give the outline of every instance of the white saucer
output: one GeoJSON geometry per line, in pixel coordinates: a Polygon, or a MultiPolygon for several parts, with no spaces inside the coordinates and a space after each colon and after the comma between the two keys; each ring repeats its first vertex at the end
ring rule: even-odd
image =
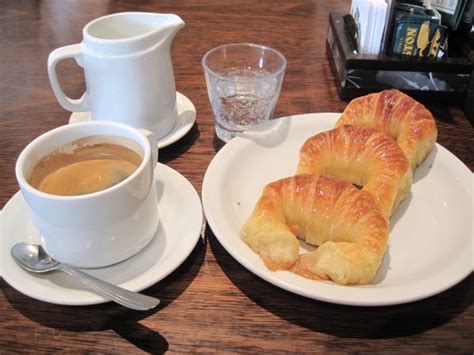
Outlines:
{"type": "MultiPolygon", "coordinates": [[[[178,114],[178,119],[172,131],[165,136],[157,140],[157,145],[159,149],[166,147],[177,141],[190,131],[196,120],[196,111],[194,106],[190,99],[176,91],[178,114]]],[[[70,115],[69,123],[89,121],[92,119],[90,112],[75,112],[70,115]]]]}
{"type": "MultiPolygon", "coordinates": [[[[176,171],[162,164],[158,163],[156,174],[157,191],[159,202],[160,224],[157,232],[150,243],[141,251],[131,258],[112,266],[98,269],[89,269],[85,271],[99,278],[133,291],[140,291],[160,281],[180,266],[193,250],[200,237],[203,220],[203,215],[201,203],[199,196],[194,188],[188,180],[176,171]]],[[[20,192],[17,192],[4,207],[0,219],[0,268],[3,278],[8,284],[22,293],[36,299],[56,304],[71,305],[87,305],[107,302],[107,300],[82,286],[79,282],[61,272],[56,272],[45,274],[35,274],[29,273],[19,267],[10,255],[10,248],[16,243],[22,241],[38,242],[39,238],[27,213],[26,205],[20,192]]]]}

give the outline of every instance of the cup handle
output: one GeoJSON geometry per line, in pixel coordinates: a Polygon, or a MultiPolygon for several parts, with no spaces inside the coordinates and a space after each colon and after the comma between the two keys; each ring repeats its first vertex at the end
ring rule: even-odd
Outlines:
{"type": "Polygon", "coordinates": [[[48,61],[48,74],[53,91],[60,105],[65,109],[72,112],[77,112],[90,111],[86,93],[79,99],[72,99],[66,96],[61,87],[57,78],[56,70],[56,66],[59,61],[68,58],[74,58],[77,63],[82,62],[83,50],[82,44],[75,44],[56,49],[49,54],[48,61]]]}

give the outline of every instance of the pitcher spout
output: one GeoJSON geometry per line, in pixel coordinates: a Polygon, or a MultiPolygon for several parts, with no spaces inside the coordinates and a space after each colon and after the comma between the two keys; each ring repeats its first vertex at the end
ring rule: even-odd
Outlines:
{"type": "Polygon", "coordinates": [[[171,41],[179,30],[184,27],[185,23],[178,15],[172,14],[165,14],[161,16],[166,16],[166,19],[162,22],[162,26],[160,26],[160,32],[164,33],[165,34],[164,38],[165,38],[170,41],[171,41]]]}

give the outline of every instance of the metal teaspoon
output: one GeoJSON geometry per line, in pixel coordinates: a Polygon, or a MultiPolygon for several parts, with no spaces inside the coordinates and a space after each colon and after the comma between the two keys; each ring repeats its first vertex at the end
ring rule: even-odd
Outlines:
{"type": "Polygon", "coordinates": [[[70,275],[75,277],[83,284],[89,287],[102,296],[126,307],[136,310],[148,310],[153,308],[160,303],[159,299],[121,288],[94,277],[66,264],[63,264],[49,256],[41,246],[30,243],[22,242],[12,246],[11,253],[17,263],[26,270],[35,273],[43,273],[55,270],[60,270],[70,275]]]}

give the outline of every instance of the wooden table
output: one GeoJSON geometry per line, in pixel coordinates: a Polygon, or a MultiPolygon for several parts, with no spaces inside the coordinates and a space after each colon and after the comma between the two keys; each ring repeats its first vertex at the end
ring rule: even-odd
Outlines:
{"type": "MultiPolygon", "coordinates": [[[[23,295],[0,279],[0,353],[65,351],[120,352],[192,352],[197,351],[256,352],[397,351],[428,352],[472,352],[474,348],[474,316],[472,275],[451,289],[425,300],[398,306],[367,308],[334,305],[300,297],[270,285],[245,269],[227,253],[208,228],[206,244],[199,243],[187,261],[166,279],[144,291],[163,300],[159,310],[145,313],[133,312],[111,303],[87,307],[67,307],[40,302],[23,295]]],[[[159,161],[182,173],[200,192],[206,167],[216,153],[213,120],[200,60],[210,48],[229,42],[252,42],[265,44],[281,50],[288,59],[288,68],[274,117],[313,112],[341,112],[346,104],[339,99],[325,50],[325,41],[328,13],[334,10],[349,10],[349,1],[164,1],[51,0],[47,1],[18,1],[0,0],[0,161],[1,167],[0,208],[19,190],[14,175],[14,164],[20,152],[33,138],[53,128],[67,123],[70,114],[61,108],[53,95],[47,76],[46,63],[49,52],[58,47],[80,42],[82,27],[94,18],[109,13],[134,10],[177,13],[185,20],[187,26],[178,34],[171,48],[177,89],[192,100],[197,110],[197,124],[183,139],[161,151],[159,161]]],[[[458,107],[430,105],[439,126],[439,142],[462,160],[470,169],[474,169],[474,136],[472,127],[458,107]]],[[[72,62],[60,65],[60,76],[67,93],[72,97],[79,97],[85,89],[81,70],[72,62]]]]}

